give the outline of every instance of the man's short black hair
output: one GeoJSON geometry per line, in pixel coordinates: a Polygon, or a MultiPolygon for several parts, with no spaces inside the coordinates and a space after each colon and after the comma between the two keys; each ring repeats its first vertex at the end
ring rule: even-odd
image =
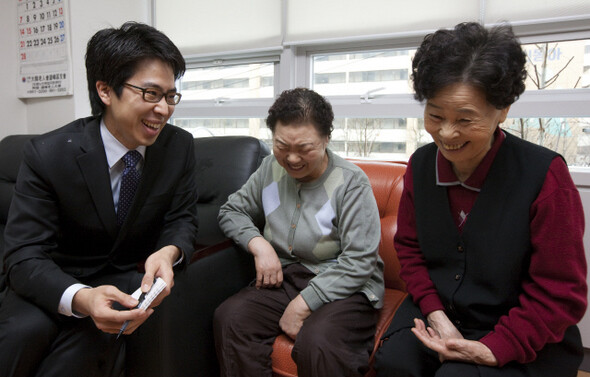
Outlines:
{"type": "Polygon", "coordinates": [[[97,93],[96,82],[101,81],[105,82],[115,91],[116,95],[120,96],[124,83],[136,73],[139,64],[145,60],[158,59],[171,67],[176,80],[184,74],[186,68],[183,56],[171,40],[163,33],[148,25],[135,22],[126,22],[119,28],[109,28],[98,31],[88,42],[86,56],[86,65],[89,96],[93,115],[98,115],[104,112],[105,106],[97,93]]]}

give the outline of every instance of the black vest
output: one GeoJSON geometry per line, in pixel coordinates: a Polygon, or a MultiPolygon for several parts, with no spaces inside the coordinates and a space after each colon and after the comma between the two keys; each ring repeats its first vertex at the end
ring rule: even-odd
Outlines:
{"type": "Polygon", "coordinates": [[[529,210],[541,189],[551,162],[558,154],[506,133],[506,137],[499,150],[461,233],[457,229],[450,210],[446,187],[436,185],[436,162],[437,148],[434,142],[417,150],[412,157],[412,165],[417,234],[420,246],[427,263],[430,276],[446,309],[447,314],[457,327],[476,338],[491,330],[501,316],[507,313],[510,308],[518,305],[518,296],[521,292],[521,281],[529,279],[528,271],[531,251],[529,210]]]}

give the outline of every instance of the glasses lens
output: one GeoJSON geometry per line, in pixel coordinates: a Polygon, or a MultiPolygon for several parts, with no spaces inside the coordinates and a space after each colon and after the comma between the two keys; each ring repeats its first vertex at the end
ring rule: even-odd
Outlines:
{"type": "Polygon", "coordinates": [[[175,105],[179,103],[181,96],[181,94],[179,93],[169,93],[167,94],[166,95],[166,102],[170,105],[175,105]]]}
{"type": "Polygon", "coordinates": [[[146,88],[144,91],[144,100],[150,102],[159,102],[161,99],[163,95],[161,92],[154,88],[146,88]]]}

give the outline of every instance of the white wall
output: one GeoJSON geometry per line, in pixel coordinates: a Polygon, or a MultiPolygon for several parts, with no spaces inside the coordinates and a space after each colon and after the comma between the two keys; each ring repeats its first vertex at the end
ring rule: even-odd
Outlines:
{"type": "MultiPolygon", "coordinates": [[[[572,177],[580,193],[582,203],[584,207],[586,228],[584,236],[584,243],[586,258],[587,261],[590,265],[590,173],[580,168],[571,170],[572,177]]],[[[590,310],[587,309],[586,314],[579,324],[582,340],[584,347],[590,348],[590,310]]],[[[588,300],[590,303],[590,290],[588,296],[588,300]]],[[[587,274],[587,282],[588,280],[588,272],[587,274]]]]}
{"type": "Polygon", "coordinates": [[[18,34],[17,19],[16,15],[17,11],[17,1],[9,0],[11,1],[4,1],[0,10],[0,24],[5,25],[4,30],[9,30],[9,32],[0,33],[0,51],[4,51],[2,59],[2,69],[0,69],[0,81],[2,84],[0,92],[0,111],[3,119],[0,129],[0,139],[10,134],[23,133],[27,133],[26,120],[26,107],[24,103],[18,99],[16,95],[17,53],[18,34]]]}
{"type": "Polygon", "coordinates": [[[131,20],[151,24],[151,0],[103,0],[99,1],[85,0],[73,0],[69,1],[74,94],[69,96],[27,99],[18,99],[16,95],[17,59],[17,0],[3,0],[2,8],[0,12],[0,22],[11,32],[0,34],[0,51],[3,51],[3,68],[0,72],[0,82],[4,83],[0,96],[0,113],[4,115],[0,132],[0,139],[10,134],[25,133],[43,133],[59,127],[77,118],[90,115],[84,58],[87,40],[97,31],[106,27],[118,27],[126,21],[131,20]]]}

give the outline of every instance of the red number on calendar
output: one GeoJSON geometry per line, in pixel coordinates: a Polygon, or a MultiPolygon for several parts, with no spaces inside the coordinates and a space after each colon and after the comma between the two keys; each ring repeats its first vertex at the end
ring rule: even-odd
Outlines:
{"type": "Polygon", "coordinates": [[[21,53],[20,56],[21,56],[21,60],[24,60],[22,61],[26,60],[26,53],[21,53]]]}

